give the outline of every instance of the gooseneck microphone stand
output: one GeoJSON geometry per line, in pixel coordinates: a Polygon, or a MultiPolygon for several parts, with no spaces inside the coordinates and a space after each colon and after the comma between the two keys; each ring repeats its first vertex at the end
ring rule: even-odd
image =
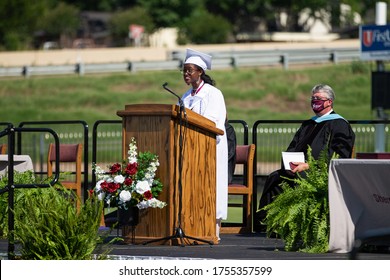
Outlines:
{"type": "Polygon", "coordinates": [[[196,241],[207,243],[213,246],[214,242],[186,235],[183,230],[181,226],[182,199],[182,176],[183,160],[184,142],[183,129],[182,131],[183,125],[183,114],[186,121],[187,119],[186,110],[182,99],[175,93],[167,87],[168,83],[164,83],[163,88],[171,93],[177,97],[179,105],[180,110],[179,115],[179,148],[180,146],[179,155],[179,173],[178,184],[179,206],[177,215],[177,219],[178,223],[173,235],[149,241],[143,242],[143,246],[144,245],[165,240],[180,239],[182,248],[184,245],[184,239],[189,239],[194,240],[194,244],[197,244],[196,241]]]}

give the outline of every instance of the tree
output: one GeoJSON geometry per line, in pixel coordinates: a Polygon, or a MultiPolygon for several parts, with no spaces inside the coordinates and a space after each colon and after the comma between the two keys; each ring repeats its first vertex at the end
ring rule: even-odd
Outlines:
{"type": "Polygon", "coordinates": [[[138,0],[137,3],[138,3],[147,10],[153,20],[155,26],[160,27],[176,27],[180,25],[184,20],[188,18],[195,9],[200,6],[201,8],[203,5],[203,0],[199,1],[200,0],[138,0]]]}
{"type": "MultiPolygon", "coordinates": [[[[351,14],[354,12],[362,13],[363,17],[367,10],[368,11],[376,4],[368,0],[361,1],[357,0],[290,0],[238,0],[222,1],[204,0],[204,4],[210,13],[220,15],[229,20],[234,25],[234,32],[238,32],[243,31],[252,32],[256,30],[256,25],[263,22],[267,27],[268,31],[298,31],[302,29],[298,22],[299,16],[303,9],[310,13],[310,16],[322,20],[331,15],[330,19],[332,27],[337,30],[343,24],[340,19],[341,14],[340,5],[347,4],[351,6],[351,14]],[[278,16],[282,13],[288,16],[284,24],[278,16]]],[[[390,0],[386,0],[389,4],[390,0]]]]}
{"type": "MultiPolygon", "coordinates": [[[[368,0],[252,0],[222,0],[218,1],[210,0],[33,0],[1,0],[0,5],[0,17],[7,20],[0,21],[0,49],[13,50],[31,48],[34,35],[42,29],[51,34],[73,34],[76,16],[68,16],[75,13],[69,10],[69,6],[80,11],[102,11],[119,13],[140,6],[145,10],[141,13],[146,17],[145,22],[152,22],[153,28],[170,27],[179,27],[183,30],[190,29],[197,32],[197,27],[190,27],[194,22],[190,23],[189,18],[196,19],[195,14],[202,9],[215,17],[215,21],[228,22],[232,33],[235,34],[242,31],[251,32],[257,32],[262,30],[275,31],[299,31],[302,25],[298,23],[299,13],[304,9],[308,9],[310,16],[319,19],[323,19],[330,16],[330,21],[334,31],[347,27],[353,27],[354,23],[348,20],[352,19],[353,12],[358,12],[369,23],[374,23],[375,13],[374,15],[375,2],[368,0]],[[351,5],[350,15],[342,16],[340,8],[341,3],[351,5]],[[282,12],[288,17],[283,25],[278,17],[282,12]],[[55,12],[58,16],[51,15],[45,11],[55,12]],[[65,20],[70,20],[69,26],[64,25],[65,20]],[[340,20],[344,17],[347,21],[340,20]],[[65,29],[59,31],[60,27],[65,29]]],[[[122,38],[128,32],[127,27],[123,25],[121,33],[122,38]]],[[[116,28],[114,28],[114,38],[118,35],[116,28]]],[[[213,41],[217,41],[216,36],[211,36],[213,41]]],[[[133,15],[136,19],[141,20],[139,16],[133,15]]],[[[222,24],[223,29],[228,25],[222,24]]],[[[390,0],[383,1],[390,4],[390,0]]]]}
{"type": "Polygon", "coordinates": [[[142,7],[135,7],[128,10],[118,12],[113,15],[109,23],[110,30],[114,41],[114,45],[124,46],[128,37],[129,33],[129,24],[135,24],[140,25],[144,27],[146,33],[152,32],[154,29],[154,24],[152,19],[146,10],[142,7]]]}
{"type": "Polygon", "coordinates": [[[204,0],[205,4],[204,5],[210,13],[221,16],[230,22],[233,27],[233,32],[236,33],[243,30],[248,31],[253,31],[253,26],[256,25],[260,18],[266,20],[271,13],[273,16],[272,10],[268,2],[270,1],[260,0],[240,0],[222,1],[204,0]]]}
{"type": "Polygon", "coordinates": [[[0,3],[0,18],[2,19],[0,22],[0,49],[3,48],[7,50],[13,50],[28,49],[31,44],[34,32],[36,29],[37,22],[44,12],[48,4],[50,4],[51,0],[37,0],[33,1],[15,0],[2,0],[0,3]]]}
{"type": "Polygon", "coordinates": [[[184,28],[181,29],[183,34],[185,33],[187,37],[192,43],[201,44],[208,44],[226,43],[229,34],[231,30],[231,26],[229,22],[222,17],[214,15],[210,13],[204,9],[198,9],[193,12],[191,16],[184,21],[184,28]]]}
{"type": "Polygon", "coordinates": [[[138,0],[61,0],[64,2],[77,7],[78,8],[82,11],[97,11],[112,12],[116,10],[129,8],[135,6],[137,1],[138,0]]]}
{"type": "Polygon", "coordinates": [[[42,29],[49,37],[60,39],[63,45],[69,45],[65,42],[71,39],[75,36],[80,24],[79,11],[77,7],[61,2],[59,2],[53,9],[47,10],[45,14],[39,19],[38,23],[38,27],[42,29]]]}

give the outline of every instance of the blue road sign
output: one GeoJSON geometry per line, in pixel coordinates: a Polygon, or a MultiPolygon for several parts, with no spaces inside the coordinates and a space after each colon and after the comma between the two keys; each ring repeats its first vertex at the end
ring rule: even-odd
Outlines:
{"type": "Polygon", "coordinates": [[[390,25],[367,25],[365,26],[360,26],[359,35],[360,33],[360,42],[361,60],[390,60],[390,25]]]}

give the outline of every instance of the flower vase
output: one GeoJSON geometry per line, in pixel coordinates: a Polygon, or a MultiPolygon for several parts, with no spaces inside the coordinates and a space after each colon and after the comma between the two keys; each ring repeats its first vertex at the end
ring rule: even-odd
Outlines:
{"type": "Polygon", "coordinates": [[[127,209],[118,208],[118,220],[119,226],[136,226],[139,222],[139,208],[135,206],[134,207],[130,207],[127,209]]]}

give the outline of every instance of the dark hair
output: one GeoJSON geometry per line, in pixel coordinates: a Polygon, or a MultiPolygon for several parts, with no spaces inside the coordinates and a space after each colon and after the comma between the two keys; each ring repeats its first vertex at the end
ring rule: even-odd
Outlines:
{"type": "Polygon", "coordinates": [[[215,86],[216,84],[215,80],[214,80],[208,75],[204,72],[203,72],[201,76],[201,77],[205,83],[207,83],[211,85],[215,86]]]}
{"type": "Polygon", "coordinates": [[[215,86],[216,84],[215,80],[213,80],[210,76],[206,74],[204,70],[200,67],[196,65],[195,66],[199,69],[197,70],[202,71],[201,77],[204,82],[211,85],[215,86]]]}

